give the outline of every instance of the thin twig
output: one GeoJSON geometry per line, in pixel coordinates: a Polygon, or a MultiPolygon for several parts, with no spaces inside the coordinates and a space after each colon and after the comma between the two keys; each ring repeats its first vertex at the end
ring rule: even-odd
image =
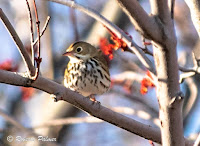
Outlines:
{"type": "MultiPolygon", "coordinates": [[[[150,17],[149,15],[140,4],[138,0],[116,0],[124,12],[129,18],[132,23],[137,31],[141,34],[147,38],[151,40],[153,40],[157,42],[161,42],[162,34],[161,36],[160,30],[161,30],[159,25],[154,17],[150,17]],[[134,5],[134,9],[133,7],[134,5]]],[[[152,1],[152,0],[149,2],[151,5],[152,1]]],[[[155,9],[151,7],[151,10],[155,9]]],[[[162,0],[161,0],[162,2],[164,1],[162,0]]],[[[157,15],[156,15],[157,17],[159,16],[157,15]]],[[[164,8],[163,6],[162,9],[164,8]]]]}
{"type": "Polygon", "coordinates": [[[37,8],[36,5],[35,0],[33,0],[34,8],[36,20],[37,33],[38,39],[38,50],[37,55],[39,59],[40,56],[40,22],[38,16],[37,8]]]}
{"type": "MultiPolygon", "coordinates": [[[[75,37],[75,41],[78,41],[79,39],[78,31],[77,27],[77,23],[76,14],[74,9],[70,9],[70,16],[71,20],[74,33],[75,37]]],[[[74,1],[76,0],[71,0],[74,1]]]]}
{"type": "MultiPolygon", "coordinates": [[[[43,36],[44,32],[45,32],[50,21],[50,18],[52,17],[48,16],[45,23],[41,33],[40,32],[40,37],[43,36]]],[[[34,46],[38,41],[38,37],[37,37],[33,44],[34,46]]]]}
{"type": "Polygon", "coordinates": [[[37,34],[38,38],[38,42],[37,45],[38,43],[37,52],[37,57],[35,58],[36,64],[36,69],[35,76],[32,77],[33,80],[36,80],[38,77],[40,69],[40,64],[42,60],[40,57],[40,22],[38,16],[37,8],[36,5],[35,0],[33,0],[35,14],[36,20],[37,34]]]}
{"type": "Polygon", "coordinates": [[[179,82],[182,83],[185,79],[193,76],[197,74],[200,74],[199,65],[198,67],[198,62],[195,57],[194,52],[192,52],[192,57],[194,66],[192,67],[194,68],[189,69],[179,66],[179,70],[183,72],[185,72],[180,75],[180,77],[179,82]]]}
{"type": "Polygon", "coordinates": [[[101,23],[108,28],[113,32],[114,32],[117,37],[125,42],[129,48],[130,51],[135,53],[135,54],[138,58],[148,70],[149,70],[153,73],[156,74],[156,72],[152,62],[150,61],[140,48],[126,33],[114,24],[108,20],[103,16],[94,10],[90,8],[82,6],[83,5],[77,4],[77,3],[73,1],[57,0],[47,0],[50,1],[62,4],[73,8],[79,10],[92,17],[101,23]]]}
{"type": "Polygon", "coordinates": [[[33,41],[34,43],[34,38],[33,25],[32,16],[30,6],[28,0],[26,0],[28,11],[29,15],[29,19],[30,21],[29,20],[30,24],[31,36],[31,50],[32,62],[33,66],[35,63],[35,59],[34,48],[33,41]]]}
{"type": "Polygon", "coordinates": [[[190,68],[184,68],[186,67],[179,66],[179,70],[182,72],[190,72],[199,73],[193,68],[188,69],[190,68]]]}
{"type": "MultiPolygon", "coordinates": [[[[198,69],[197,61],[194,56],[193,54],[193,59],[194,67],[190,69],[180,66],[179,65],[179,70],[182,72],[187,73],[187,75],[183,75],[181,80],[181,82],[183,78],[184,79],[192,76],[196,74],[200,74],[199,73],[197,69],[198,69]]],[[[145,53],[149,55],[153,56],[153,54],[146,46],[145,44],[145,48],[140,47],[144,52],[145,53]]]]}
{"type": "Polygon", "coordinates": [[[35,73],[35,69],[28,54],[28,53],[20,39],[12,25],[6,16],[1,8],[0,9],[0,17],[4,25],[7,29],[15,43],[21,55],[27,69],[28,75],[30,77],[34,75],[35,73]]]}
{"type": "Polygon", "coordinates": [[[199,14],[200,10],[200,4],[199,0],[185,0],[185,1],[188,6],[189,7],[192,20],[192,21],[199,36],[200,38],[200,12],[199,14]]]}
{"type": "Polygon", "coordinates": [[[143,50],[144,53],[149,55],[152,56],[153,56],[153,54],[147,47],[143,48],[139,47],[143,50]]]}
{"type": "Polygon", "coordinates": [[[179,79],[180,77],[179,82],[179,83],[183,83],[183,81],[187,78],[191,77],[195,75],[195,72],[185,72],[181,74],[180,75],[179,79]]]}
{"type": "Polygon", "coordinates": [[[180,74],[180,76],[179,83],[183,83],[183,82],[185,79],[193,76],[200,73],[198,70],[198,67],[197,62],[194,56],[194,53],[193,55],[193,59],[194,67],[190,69],[179,66],[179,70],[184,73],[180,74]]]}
{"type": "Polygon", "coordinates": [[[142,40],[144,47],[145,48],[141,48],[144,52],[145,53],[149,55],[153,56],[153,53],[148,49],[146,43],[145,45],[146,41],[145,43],[146,40],[144,36],[142,36],[142,40]]]}
{"type": "Polygon", "coordinates": [[[190,69],[179,66],[179,70],[184,73],[180,74],[180,76],[179,83],[183,83],[183,81],[187,78],[191,77],[197,74],[199,74],[198,67],[194,67],[196,66],[195,64],[193,68],[190,69]]]}

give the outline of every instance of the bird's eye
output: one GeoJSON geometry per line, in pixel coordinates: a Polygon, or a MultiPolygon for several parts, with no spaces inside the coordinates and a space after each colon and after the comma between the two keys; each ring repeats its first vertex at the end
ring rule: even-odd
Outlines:
{"type": "Polygon", "coordinates": [[[77,47],[76,50],[76,52],[80,53],[82,51],[82,47],[77,47]]]}

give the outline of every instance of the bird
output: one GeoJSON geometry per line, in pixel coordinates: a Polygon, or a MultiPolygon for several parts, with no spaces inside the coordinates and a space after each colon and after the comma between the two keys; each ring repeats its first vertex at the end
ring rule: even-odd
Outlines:
{"type": "Polygon", "coordinates": [[[67,48],[65,53],[62,55],[67,56],[68,56],[70,60],[69,61],[66,67],[64,74],[64,85],[65,87],[77,92],[85,97],[89,97],[90,99],[91,100],[95,102],[96,100],[94,96],[95,95],[100,95],[108,91],[111,83],[109,70],[108,65],[101,50],[100,49],[96,49],[94,46],[89,43],[83,41],[79,41],[72,44],[67,48]]]}

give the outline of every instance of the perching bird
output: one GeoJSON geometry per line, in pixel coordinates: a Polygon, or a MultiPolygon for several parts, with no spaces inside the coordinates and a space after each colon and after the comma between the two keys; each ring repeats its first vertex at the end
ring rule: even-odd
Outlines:
{"type": "Polygon", "coordinates": [[[72,90],[77,92],[86,97],[89,96],[92,101],[96,101],[93,95],[98,94],[102,94],[108,91],[109,88],[111,83],[110,78],[110,76],[107,63],[101,51],[97,49],[93,46],[87,42],[79,41],[80,42],[76,42],[69,47],[63,55],[68,56],[70,60],[65,70],[64,77],[64,86],[71,89],[72,90]]]}

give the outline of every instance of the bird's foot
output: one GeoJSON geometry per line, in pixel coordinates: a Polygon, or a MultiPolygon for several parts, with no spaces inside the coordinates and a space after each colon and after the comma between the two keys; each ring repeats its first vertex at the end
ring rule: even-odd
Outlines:
{"type": "Polygon", "coordinates": [[[89,98],[92,102],[93,100],[93,103],[97,103],[100,104],[100,102],[96,100],[95,96],[94,95],[90,95],[89,98]]]}
{"type": "Polygon", "coordinates": [[[63,96],[62,96],[58,93],[54,94],[51,94],[50,97],[55,100],[53,101],[56,102],[60,100],[63,100],[63,96]]]}

